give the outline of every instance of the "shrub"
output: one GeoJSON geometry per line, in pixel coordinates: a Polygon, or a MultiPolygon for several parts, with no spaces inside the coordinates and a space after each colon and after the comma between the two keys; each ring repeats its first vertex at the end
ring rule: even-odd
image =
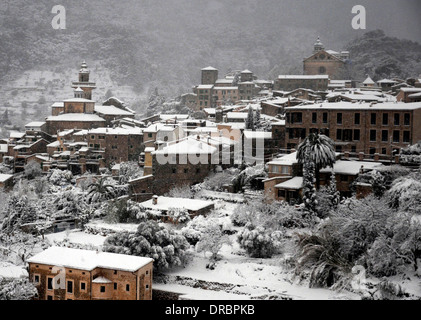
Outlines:
{"type": "Polygon", "coordinates": [[[148,221],[140,223],[136,233],[120,232],[107,238],[104,244],[104,251],[118,253],[147,257],[154,258],[154,267],[158,269],[166,269],[184,265],[186,262],[187,254],[186,250],[190,247],[185,237],[172,230],[168,230],[163,226],[153,221],[148,221]]]}
{"type": "Polygon", "coordinates": [[[249,255],[254,258],[271,258],[274,254],[279,253],[280,247],[280,243],[281,235],[280,231],[273,231],[269,229],[266,229],[262,226],[255,227],[252,223],[248,223],[243,230],[239,233],[238,237],[238,241],[241,248],[245,249],[248,254],[249,255]]]}

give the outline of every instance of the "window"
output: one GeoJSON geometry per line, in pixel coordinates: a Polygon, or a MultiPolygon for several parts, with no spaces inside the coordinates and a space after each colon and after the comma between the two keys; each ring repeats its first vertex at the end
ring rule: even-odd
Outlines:
{"type": "Polygon", "coordinates": [[[40,281],[40,275],[36,274],[35,274],[33,279],[34,283],[38,284],[40,281]]]}
{"type": "Polygon", "coordinates": [[[375,113],[371,113],[370,120],[371,125],[376,125],[376,117],[377,117],[375,113]]]}
{"type": "Polygon", "coordinates": [[[186,174],[188,173],[188,169],[185,168],[184,171],[185,175],[186,174]]]}
{"type": "Polygon", "coordinates": [[[410,131],[404,131],[403,134],[403,142],[406,143],[410,143],[410,131]]]}
{"type": "Polygon", "coordinates": [[[339,141],[342,141],[342,129],[337,129],[336,139],[339,141]]]}
{"type": "Polygon", "coordinates": [[[395,113],[394,116],[394,124],[395,126],[399,126],[400,124],[400,115],[399,113],[395,113]]]}
{"type": "Polygon", "coordinates": [[[53,290],[53,277],[48,277],[47,280],[47,290],[53,290]]]}
{"type": "Polygon", "coordinates": [[[351,129],[346,129],[344,130],[343,131],[343,141],[352,141],[353,137],[353,130],[351,129]]]}
{"type": "Polygon", "coordinates": [[[91,135],[91,138],[92,140],[96,138],[95,137],[94,135],[91,135]]]}
{"type": "Polygon", "coordinates": [[[388,130],[382,130],[382,142],[388,142],[388,130]]]}
{"type": "Polygon", "coordinates": [[[281,173],[284,174],[289,174],[289,167],[287,166],[282,166],[281,169],[281,173]]]}
{"type": "Polygon", "coordinates": [[[384,113],[383,116],[382,124],[384,125],[388,125],[389,121],[388,114],[386,113],[384,113]]]}
{"type": "Polygon", "coordinates": [[[348,180],[348,176],[346,175],[340,175],[340,181],[343,182],[347,182],[348,180]]]}
{"type": "Polygon", "coordinates": [[[336,146],[336,152],[341,153],[342,151],[342,146],[336,146]]]}
{"type": "Polygon", "coordinates": [[[356,146],[352,146],[351,148],[351,152],[354,153],[356,153],[356,146]]]}
{"type": "Polygon", "coordinates": [[[80,282],[80,291],[86,291],[87,290],[86,283],[87,282],[80,282]]]}
{"type": "Polygon", "coordinates": [[[384,156],[387,152],[387,149],[386,148],[382,148],[382,153],[384,156]]]}
{"type": "Polygon", "coordinates": [[[177,169],[175,168],[173,168],[172,171],[173,174],[176,174],[177,173],[177,169]]]}
{"type": "Polygon", "coordinates": [[[324,112],[326,113],[323,113],[323,122],[325,125],[328,121],[328,113],[324,112]]]}
{"type": "Polygon", "coordinates": [[[409,113],[405,113],[404,116],[404,124],[405,126],[409,126],[410,124],[410,119],[411,117],[409,113]]]}
{"type": "Polygon", "coordinates": [[[73,294],[73,282],[74,281],[70,280],[68,281],[67,282],[67,293],[72,294],[73,294]]]}
{"type": "Polygon", "coordinates": [[[376,130],[370,130],[370,141],[376,141],[376,137],[377,133],[376,130]]]}
{"type": "Polygon", "coordinates": [[[130,285],[128,284],[126,284],[126,291],[129,292],[130,290],[130,285]]]}
{"type": "Polygon", "coordinates": [[[116,284],[118,283],[114,283],[114,290],[117,290],[118,285],[116,284]]]}
{"type": "Polygon", "coordinates": [[[302,113],[300,112],[296,112],[291,114],[292,115],[291,118],[291,122],[292,124],[297,123],[302,123],[302,113]]]}
{"type": "Polygon", "coordinates": [[[101,286],[100,288],[100,292],[103,293],[105,293],[105,288],[106,290],[105,286],[101,286]]]}
{"type": "Polygon", "coordinates": [[[400,131],[394,130],[393,133],[393,142],[395,143],[399,143],[400,141],[400,131]]]}
{"type": "Polygon", "coordinates": [[[317,114],[318,113],[314,112],[312,114],[312,123],[315,124],[317,123],[317,114]]]}
{"type": "Polygon", "coordinates": [[[370,147],[369,150],[370,155],[374,155],[376,152],[376,148],[374,147],[370,147]]]}
{"type": "Polygon", "coordinates": [[[319,73],[321,74],[325,74],[326,72],[326,68],[323,66],[322,65],[319,69],[319,73]]]}
{"type": "Polygon", "coordinates": [[[145,287],[147,291],[148,289],[149,291],[149,285],[147,283],[145,287]]]}
{"type": "Polygon", "coordinates": [[[53,300],[53,296],[51,295],[47,295],[47,300],[53,300]]]}
{"type": "Polygon", "coordinates": [[[196,170],[196,174],[200,174],[200,168],[197,168],[196,170]]]}
{"type": "Polygon", "coordinates": [[[342,113],[337,113],[337,124],[342,124],[342,113]]]}
{"type": "Polygon", "coordinates": [[[354,132],[354,136],[353,140],[355,141],[359,141],[360,139],[360,131],[359,129],[355,129],[354,132]]]}
{"type": "Polygon", "coordinates": [[[152,133],[148,133],[148,138],[152,138],[153,134],[152,133]]]}
{"type": "Polygon", "coordinates": [[[354,119],[355,126],[356,125],[360,125],[360,113],[356,113],[354,119]]]}

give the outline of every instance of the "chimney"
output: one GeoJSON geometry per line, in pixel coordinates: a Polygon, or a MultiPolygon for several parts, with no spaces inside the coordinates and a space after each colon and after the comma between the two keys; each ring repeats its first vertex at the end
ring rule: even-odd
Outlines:
{"type": "Polygon", "coordinates": [[[153,205],[157,205],[158,203],[158,196],[156,195],[155,194],[152,198],[152,203],[153,205]]]}

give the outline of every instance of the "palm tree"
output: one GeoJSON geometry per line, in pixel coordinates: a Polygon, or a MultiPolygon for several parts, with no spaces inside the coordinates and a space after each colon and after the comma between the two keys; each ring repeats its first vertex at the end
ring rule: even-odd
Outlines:
{"type": "Polygon", "coordinates": [[[309,156],[311,160],[315,165],[316,181],[316,185],[318,189],[320,186],[320,180],[319,173],[321,169],[328,167],[333,167],[333,165],[336,161],[336,157],[333,140],[325,135],[314,133],[312,133],[308,136],[307,136],[299,146],[297,152],[297,156],[298,163],[303,164],[306,159],[306,151],[309,147],[309,156]]]}
{"type": "Polygon", "coordinates": [[[93,201],[108,200],[115,197],[115,187],[112,185],[106,183],[106,178],[102,177],[101,178],[92,183],[88,186],[88,197],[90,201],[93,201]]]}

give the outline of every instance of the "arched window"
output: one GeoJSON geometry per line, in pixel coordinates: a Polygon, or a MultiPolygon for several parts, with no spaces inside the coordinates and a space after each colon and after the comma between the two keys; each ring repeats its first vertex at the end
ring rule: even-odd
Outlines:
{"type": "Polygon", "coordinates": [[[326,68],[323,66],[322,65],[319,69],[319,73],[321,74],[325,74],[326,72],[326,68]]]}

